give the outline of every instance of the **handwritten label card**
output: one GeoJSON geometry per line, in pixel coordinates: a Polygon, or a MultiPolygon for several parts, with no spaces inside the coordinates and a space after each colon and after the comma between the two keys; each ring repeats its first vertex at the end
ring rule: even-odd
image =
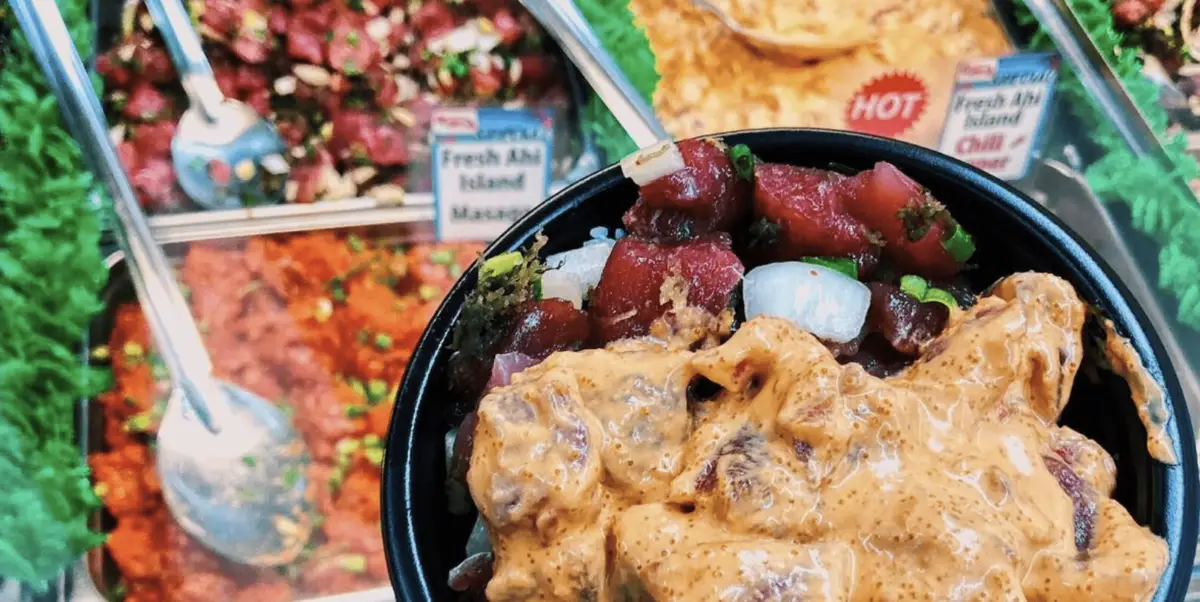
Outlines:
{"type": "Polygon", "coordinates": [[[1019,179],[1027,173],[1033,153],[1037,147],[1053,97],[1057,74],[1058,59],[1052,55],[1029,53],[1000,58],[965,61],[958,66],[955,85],[938,150],[991,173],[1000,178],[1011,180],[1019,179]]]}
{"type": "Polygon", "coordinates": [[[547,197],[553,148],[553,120],[548,113],[520,110],[482,108],[478,109],[443,109],[434,113],[431,122],[436,232],[440,241],[465,240],[489,241],[497,237],[519,218],[547,197]]]}

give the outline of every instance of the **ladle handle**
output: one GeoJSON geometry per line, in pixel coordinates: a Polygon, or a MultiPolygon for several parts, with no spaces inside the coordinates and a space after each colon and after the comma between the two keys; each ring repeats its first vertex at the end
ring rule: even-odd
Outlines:
{"type": "Polygon", "coordinates": [[[568,57],[584,76],[596,93],[639,147],[645,147],[670,137],[652,109],[603,47],[571,0],[520,0],[526,9],[554,36],[568,57]]]}
{"type": "Polygon", "coordinates": [[[196,107],[209,119],[215,121],[225,98],[216,82],[213,70],[204,52],[201,40],[186,9],[181,0],[146,0],[145,3],[153,20],[161,34],[191,105],[196,107]]]}
{"type": "Polygon", "coordinates": [[[228,409],[228,402],[213,378],[210,360],[168,260],[155,241],[126,174],[108,135],[108,126],[92,84],[54,0],[11,0],[10,5],[60,103],[60,110],[69,128],[77,139],[92,170],[107,186],[119,224],[117,232],[142,310],[146,314],[158,349],[171,375],[173,384],[183,395],[195,416],[213,432],[228,409]]]}

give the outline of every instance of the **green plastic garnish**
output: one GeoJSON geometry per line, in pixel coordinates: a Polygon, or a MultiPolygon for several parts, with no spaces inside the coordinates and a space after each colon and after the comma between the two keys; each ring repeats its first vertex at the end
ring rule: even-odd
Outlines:
{"type": "Polygon", "coordinates": [[[858,268],[856,263],[849,258],[825,257],[805,257],[801,259],[802,262],[827,268],[836,271],[853,279],[858,280],[858,268]]]}

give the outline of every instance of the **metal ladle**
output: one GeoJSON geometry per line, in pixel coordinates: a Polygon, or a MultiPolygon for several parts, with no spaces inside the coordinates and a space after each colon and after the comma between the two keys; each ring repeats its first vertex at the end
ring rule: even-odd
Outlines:
{"type": "Polygon", "coordinates": [[[193,201],[207,209],[228,209],[241,207],[247,199],[257,199],[258,204],[277,204],[283,199],[282,188],[278,183],[288,172],[288,165],[283,156],[286,146],[276,129],[249,106],[236,100],[226,98],[220,89],[187,10],[180,0],[145,0],[150,14],[161,34],[188,98],[189,106],[180,119],[171,146],[173,162],[180,186],[193,201]],[[217,178],[216,165],[224,166],[223,175],[217,178]],[[270,179],[278,180],[274,185],[267,184],[270,179]]]}
{"type": "Polygon", "coordinates": [[[235,561],[257,565],[283,564],[294,560],[303,549],[313,529],[311,502],[306,495],[309,453],[293,429],[289,417],[275,405],[251,393],[213,378],[210,360],[166,256],[156,244],[107,133],[107,125],[90,80],[53,0],[13,0],[10,5],[59,101],[63,117],[77,139],[95,174],[106,183],[119,224],[118,233],[143,312],[147,316],[158,350],[171,374],[173,389],[158,431],[156,457],[166,502],[173,516],[189,534],[215,551],[235,561]]]}
{"type": "Polygon", "coordinates": [[[726,12],[707,0],[691,0],[693,5],[706,11],[715,16],[724,26],[745,43],[765,53],[802,61],[810,61],[823,59],[847,53],[872,43],[876,33],[872,31],[859,32],[853,35],[846,31],[832,31],[823,35],[808,33],[781,36],[745,26],[726,12]]]}

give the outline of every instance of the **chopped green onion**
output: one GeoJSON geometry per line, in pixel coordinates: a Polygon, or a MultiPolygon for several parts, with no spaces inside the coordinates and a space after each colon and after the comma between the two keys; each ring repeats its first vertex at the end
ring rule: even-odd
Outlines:
{"type": "Polygon", "coordinates": [[[361,554],[344,554],[338,557],[338,564],[343,570],[354,573],[365,573],[367,562],[365,556],[361,554]]]}
{"type": "Polygon", "coordinates": [[[93,489],[93,493],[99,498],[103,498],[109,491],[109,486],[105,483],[99,482],[94,485],[93,489]]]}
{"type": "Polygon", "coordinates": [[[361,380],[353,377],[348,377],[346,381],[353,391],[362,397],[366,397],[366,390],[364,385],[361,380]]]}
{"type": "Polygon", "coordinates": [[[914,275],[903,275],[900,282],[900,287],[903,292],[913,297],[919,301],[923,301],[929,287],[928,283],[924,278],[914,275]]]}
{"type": "Polygon", "coordinates": [[[729,149],[727,153],[737,172],[739,177],[745,180],[752,180],[754,173],[755,159],[749,147],[744,144],[738,144],[729,149]]]}
{"type": "Polygon", "coordinates": [[[263,281],[255,279],[240,289],[238,295],[239,297],[243,297],[247,296],[262,287],[263,281]]]}
{"type": "Polygon", "coordinates": [[[365,244],[363,240],[356,235],[350,234],[347,238],[347,243],[351,250],[355,252],[360,252],[364,250],[365,244]]]}
{"type": "Polygon", "coordinates": [[[928,282],[924,278],[914,275],[906,275],[901,278],[900,288],[903,292],[913,297],[922,303],[940,303],[952,311],[958,308],[957,302],[949,292],[935,287],[930,287],[928,282]]]}
{"type": "Polygon", "coordinates": [[[373,404],[377,403],[385,398],[389,389],[388,384],[386,381],[379,379],[371,379],[367,384],[367,400],[373,404]]]}
{"type": "Polygon", "coordinates": [[[436,286],[425,284],[419,287],[418,292],[421,299],[425,301],[430,301],[436,298],[440,294],[436,286]]]}
{"type": "Polygon", "coordinates": [[[150,417],[146,414],[138,414],[127,419],[124,425],[124,430],[127,432],[145,432],[149,430],[150,424],[150,417]]]}
{"type": "Polygon", "coordinates": [[[362,445],[361,441],[349,438],[345,438],[339,440],[335,445],[335,453],[340,458],[344,458],[349,456],[360,449],[362,445]]]}
{"type": "Polygon", "coordinates": [[[283,484],[287,487],[294,487],[298,481],[300,476],[299,469],[293,466],[287,468],[283,474],[283,484]]]}
{"type": "Polygon", "coordinates": [[[332,292],[332,297],[334,301],[339,302],[345,302],[347,298],[345,291],[341,288],[335,288],[332,292]]]}
{"type": "Polygon", "coordinates": [[[805,257],[801,259],[802,262],[827,268],[843,274],[853,279],[858,280],[858,268],[854,260],[849,258],[827,257],[805,257]]]}
{"type": "Polygon", "coordinates": [[[932,287],[927,290],[925,298],[922,301],[926,303],[939,303],[951,310],[957,309],[958,305],[956,300],[949,292],[942,289],[932,287]]]}
{"type": "Polygon", "coordinates": [[[345,468],[340,466],[335,466],[328,481],[330,489],[335,492],[340,488],[344,478],[345,468]]]}
{"type": "Polygon", "coordinates": [[[481,274],[483,278],[490,278],[506,274],[514,269],[521,264],[524,258],[520,252],[513,251],[490,258],[483,263],[481,270],[481,274]]]}
{"type": "Polygon", "coordinates": [[[372,448],[368,448],[364,451],[364,455],[368,461],[372,463],[375,466],[381,466],[383,462],[384,454],[383,448],[373,447],[372,448]]]}
{"type": "Polygon", "coordinates": [[[942,246],[957,263],[964,263],[976,252],[976,247],[971,236],[966,232],[960,224],[956,224],[952,232],[950,237],[942,242],[942,246]]]}
{"type": "Polygon", "coordinates": [[[250,455],[242,456],[242,463],[246,466],[250,468],[254,468],[257,464],[257,460],[254,456],[250,455]]]}
{"type": "Polygon", "coordinates": [[[362,439],[362,444],[368,448],[380,447],[381,441],[378,435],[372,434],[366,434],[362,439]]]}
{"type": "Polygon", "coordinates": [[[104,345],[100,345],[92,349],[91,354],[91,358],[95,360],[102,361],[108,360],[110,357],[110,350],[108,346],[104,345]]]}
{"type": "Polygon", "coordinates": [[[443,249],[429,253],[429,258],[431,262],[440,265],[451,265],[454,261],[454,253],[448,249],[443,249]]]}
{"type": "Polygon", "coordinates": [[[374,343],[377,348],[381,350],[386,350],[390,349],[393,343],[393,339],[388,335],[384,333],[377,333],[374,339],[374,343]]]}
{"type": "Polygon", "coordinates": [[[344,407],[344,415],[348,418],[358,418],[368,413],[370,409],[366,406],[360,405],[353,405],[344,407]]]}
{"type": "Polygon", "coordinates": [[[463,269],[458,263],[453,263],[448,267],[449,275],[453,278],[458,278],[463,274],[463,269]]]}
{"type": "Polygon", "coordinates": [[[144,353],[144,348],[138,343],[130,341],[125,343],[122,349],[126,357],[130,359],[139,359],[143,357],[144,353]]]}
{"type": "Polygon", "coordinates": [[[356,340],[361,344],[366,344],[369,338],[369,332],[364,329],[360,329],[356,334],[356,340]]]}

